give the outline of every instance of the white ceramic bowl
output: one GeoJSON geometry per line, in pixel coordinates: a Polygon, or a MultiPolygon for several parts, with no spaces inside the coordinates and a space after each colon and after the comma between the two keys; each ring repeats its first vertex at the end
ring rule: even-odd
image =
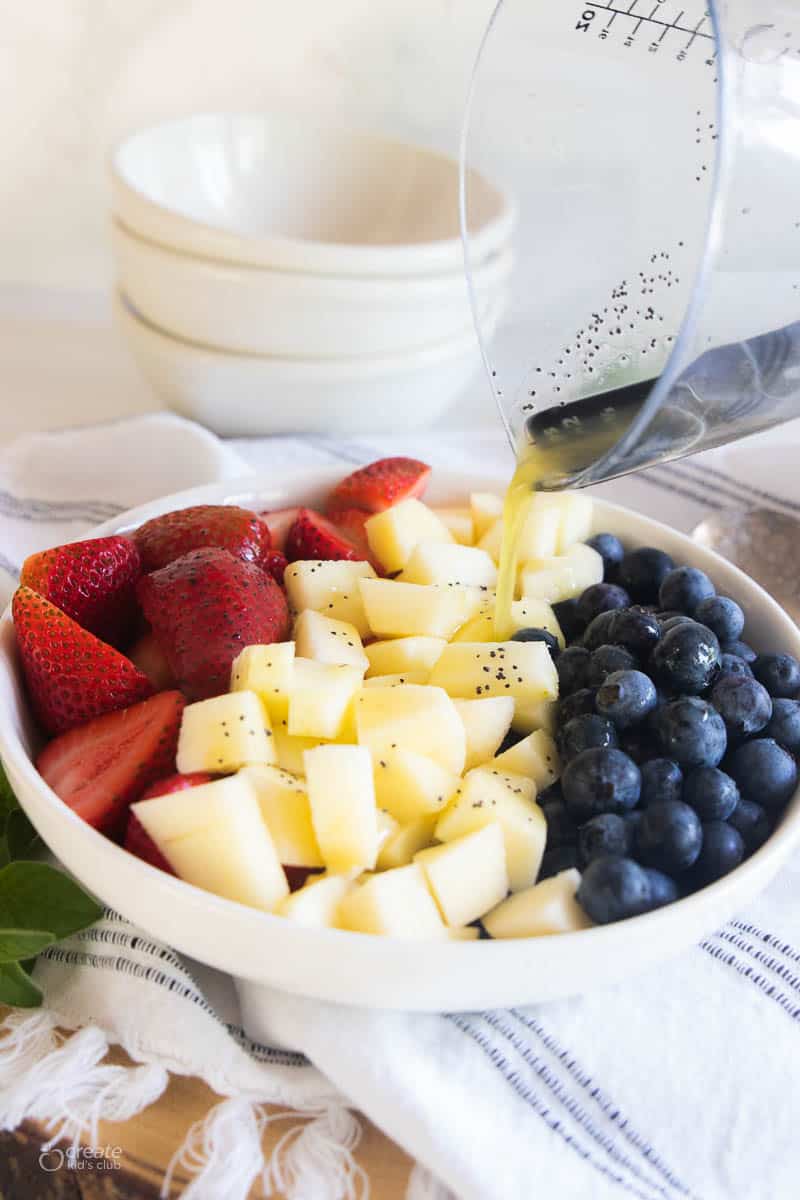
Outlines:
{"type": "Polygon", "coordinates": [[[328,359],[298,359],[237,354],[213,349],[173,337],[146,322],[121,299],[115,305],[116,321],[146,379],[169,407],[226,437],[299,432],[371,432],[420,428],[433,422],[464,389],[481,363],[474,331],[430,348],[389,356],[328,359]]]}
{"type": "MultiPolygon", "coordinates": [[[[316,359],[400,354],[468,336],[474,327],[465,278],[461,275],[415,276],[331,276],[274,270],[217,262],[176,252],[136,236],[116,222],[111,233],[119,288],[144,319],[167,333],[205,346],[239,353],[316,359]]],[[[475,287],[483,312],[499,309],[511,268],[510,251],[489,258],[476,272],[475,287]]]]}
{"type": "MultiPolygon", "coordinates": [[[[800,833],[800,795],[795,796],[780,827],[762,849],[729,876],[689,898],[643,917],[567,935],[523,940],[464,942],[404,942],[341,931],[307,928],[209,894],[144,864],[89,827],[58,799],[38,775],[30,759],[35,742],[18,673],[12,624],[8,610],[0,622],[0,753],[22,806],[53,852],[91,891],[147,932],[195,958],[234,975],[252,1035],[268,1033],[268,1014],[263,989],[271,987],[351,1005],[433,1011],[471,1010],[535,1002],[590,991],[644,970],[694,943],[744,905],[770,881],[797,844],[800,833]]],[[[614,531],[630,545],[656,544],[682,561],[707,570],[723,592],[736,597],[746,611],[748,639],[761,649],[786,650],[800,657],[800,631],[768,595],[734,567],[666,526],[597,500],[595,527],[614,531]]],[[[320,502],[341,471],[327,468],[263,482],[255,477],[207,486],[152,502],[103,525],[96,533],[126,530],[159,513],[190,504],[232,502],[261,508],[320,502]]],[[[500,481],[435,471],[429,495],[434,503],[455,503],[474,487],[502,487],[500,481]]]]}
{"type": "MultiPolygon", "coordinates": [[[[366,133],[314,124],[305,118],[274,114],[209,114],[181,118],[134,134],[117,147],[110,160],[114,213],[128,228],[153,241],[203,257],[284,270],[343,275],[463,272],[463,256],[459,233],[457,161],[435,152],[366,133]]],[[[471,210],[474,214],[473,261],[479,261],[507,245],[514,215],[501,194],[479,175],[471,181],[471,210]]]]}

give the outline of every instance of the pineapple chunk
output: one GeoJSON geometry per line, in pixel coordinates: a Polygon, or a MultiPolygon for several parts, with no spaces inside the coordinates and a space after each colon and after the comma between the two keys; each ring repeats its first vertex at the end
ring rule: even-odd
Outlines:
{"type": "Polygon", "coordinates": [[[447,930],[447,937],[452,940],[471,941],[480,939],[480,929],[474,925],[469,925],[463,927],[451,928],[447,930]]]}
{"type": "Polygon", "coordinates": [[[294,632],[297,656],[328,664],[354,666],[364,672],[369,666],[369,661],[364,651],[360,635],[353,624],[335,619],[311,609],[305,609],[296,618],[294,632]]]}
{"type": "Polygon", "coordinates": [[[283,721],[273,727],[273,736],[277,759],[277,765],[285,771],[297,776],[305,776],[304,752],[323,744],[328,744],[328,740],[314,737],[291,736],[288,732],[288,721],[283,721]]]}
{"type": "Polygon", "coordinates": [[[374,867],[378,850],[378,827],[371,757],[367,749],[358,746],[328,745],[305,751],[305,765],[308,791],[314,830],[323,860],[331,872],[344,873],[356,868],[369,869],[374,867]]]}
{"type": "Polygon", "coordinates": [[[363,671],[357,667],[333,665],[300,658],[295,658],[292,684],[289,695],[288,731],[290,735],[335,739],[344,724],[350,703],[363,682],[363,671]]]}
{"type": "Polygon", "coordinates": [[[430,685],[444,688],[453,697],[469,699],[491,696],[511,696],[519,704],[554,699],[558,696],[558,678],[555,666],[547,648],[543,642],[453,642],[444,649],[431,674],[430,685]]]}
{"type": "Polygon", "coordinates": [[[591,536],[593,513],[593,502],[590,496],[580,492],[571,491],[569,492],[550,494],[548,499],[557,506],[560,515],[557,545],[554,553],[562,555],[574,544],[586,541],[591,536]]]}
{"type": "Polygon", "coordinates": [[[271,764],[277,760],[270,719],[258,696],[251,691],[237,691],[190,704],[184,709],[177,748],[176,763],[179,773],[204,772],[219,774],[236,771],[243,766],[251,764],[271,764]]]}
{"type": "Polygon", "coordinates": [[[421,585],[382,579],[362,579],[359,585],[369,627],[378,636],[409,636],[416,635],[447,639],[465,622],[479,611],[484,601],[484,593],[478,588],[455,585],[421,585]]]}
{"type": "Polygon", "coordinates": [[[499,824],[493,823],[446,843],[420,851],[413,860],[423,867],[429,886],[445,921],[451,927],[465,926],[499,904],[508,895],[509,881],[506,865],[503,830],[499,824]]]}
{"type": "Polygon", "coordinates": [[[387,810],[378,807],[377,814],[378,844],[379,848],[383,846],[389,838],[393,836],[399,829],[399,823],[387,810]]]}
{"type": "Polygon", "coordinates": [[[557,702],[544,700],[517,704],[512,722],[512,729],[516,732],[525,734],[541,729],[551,734],[555,733],[557,722],[557,702]]]}
{"type": "Polygon", "coordinates": [[[483,925],[493,938],[513,938],[545,936],[566,933],[591,927],[592,923],[575,898],[581,877],[577,870],[569,869],[507,898],[483,918],[483,925]]]}
{"type": "Polygon", "coordinates": [[[443,923],[435,902],[427,886],[424,873],[419,865],[413,864],[376,874],[347,893],[339,905],[337,925],[343,929],[413,940],[440,937],[444,934],[443,923]]]}
{"type": "Polygon", "coordinates": [[[292,563],[287,566],[284,577],[284,584],[291,607],[297,612],[307,609],[324,612],[327,616],[352,624],[362,638],[370,632],[358,586],[359,578],[375,578],[374,568],[367,561],[325,560],[306,560],[292,563]]]}
{"type": "Polygon", "coordinates": [[[554,504],[552,496],[542,493],[537,493],[532,498],[519,535],[517,546],[518,561],[555,556],[558,551],[558,537],[560,522],[560,508],[554,504]]]}
{"type": "Polygon", "coordinates": [[[563,556],[537,558],[524,562],[520,572],[520,587],[523,598],[543,600],[551,604],[578,596],[588,587],[603,580],[603,562],[601,556],[591,547],[581,544],[575,544],[569,548],[563,556]]]}
{"type": "Polygon", "coordinates": [[[389,834],[379,850],[376,867],[381,871],[406,865],[412,861],[416,853],[432,843],[434,827],[439,814],[431,813],[419,817],[403,825],[399,825],[395,831],[389,834]]]}
{"type": "Polygon", "coordinates": [[[273,721],[286,718],[288,711],[288,694],[291,681],[295,649],[294,641],[264,645],[246,646],[232,663],[230,691],[252,691],[258,695],[273,721]]]}
{"type": "Polygon", "coordinates": [[[386,809],[399,823],[407,823],[422,815],[441,812],[455,793],[459,783],[459,775],[447,770],[432,759],[399,746],[396,750],[386,750],[379,756],[374,756],[373,761],[376,801],[380,808],[386,809]]]}
{"type": "Polygon", "coordinates": [[[312,824],[309,799],[302,781],[297,777],[275,766],[250,766],[239,772],[250,781],[257,796],[263,818],[271,835],[281,863],[286,866],[321,867],[323,862],[312,824]]]}
{"type": "Polygon", "coordinates": [[[477,543],[486,531],[503,514],[503,498],[495,494],[482,492],[470,494],[470,509],[472,517],[474,530],[474,539],[477,543]]]}
{"type": "Polygon", "coordinates": [[[503,537],[504,525],[502,517],[498,517],[487,528],[477,542],[477,547],[489,555],[495,563],[499,565],[503,537]]]}
{"type": "Polygon", "coordinates": [[[347,893],[355,886],[352,880],[346,876],[325,874],[309,881],[301,888],[284,898],[274,910],[277,915],[283,916],[301,925],[319,927],[331,927],[335,925],[339,905],[347,893]]]}
{"type": "Polygon", "coordinates": [[[436,507],[432,510],[449,530],[457,543],[464,545],[472,545],[474,541],[474,526],[472,514],[468,507],[436,507]]]}
{"type": "Polygon", "coordinates": [[[431,509],[417,499],[409,498],[369,517],[364,526],[371,552],[387,572],[394,572],[403,568],[417,544],[423,540],[444,543],[452,543],[454,539],[447,527],[431,509]]]}
{"type": "Polygon", "coordinates": [[[412,670],[401,673],[374,676],[364,681],[364,687],[394,687],[405,684],[411,684],[422,685],[427,684],[429,677],[429,672],[424,670],[412,670]]]}
{"type": "Polygon", "coordinates": [[[446,639],[435,637],[407,637],[372,642],[364,649],[369,662],[367,677],[415,671],[423,671],[429,674],[446,644],[446,639]]]}
{"type": "Polygon", "coordinates": [[[405,582],[421,584],[441,584],[456,583],[481,587],[493,587],[497,579],[497,569],[494,561],[485,550],[456,544],[447,546],[435,541],[422,541],[414,549],[399,578],[405,582]]]}
{"type": "Polygon", "coordinates": [[[537,878],[545,848],[547,828],[544,814],[534,800],[535,788],[532,781],[522,776],[502,773],[489,766],[474,768],[465,776],[459,793],[437,822],[434,835],[441,841],[448,842],[495,822],[500,824],[504,833],[507,868],[511,890],[518,891],[531,886],[537,878]]]}
{"type": "Polygon", "coordinates": [[[523,598],[512,602],[511,611],[512,623],[515,631],[524,628],[538,628],[546,630],[555,636],[561,648],[565,647],[565,639],[557,618],[551,605],[543,601],[523,598]]]}
{"type": "Polygon", "coordinates": [[[451,774],[458,775],[463,771],[466,753],[466,741],[463,724],[452,702],[443,689],[428,686],[407,685],[399,687],[363,689],[356,700],[356,722],[359,744],[368,748],[376,762],[395,750],[412,751],[432,759],[451,774]]]}
{"type": "Polygon", "coordinates": [[[493,760],[493,766],[502,771],[526,776],[533,780],[538,792],[553,784],[560,774],[560,764],[558,751],[554,738],[543,728],[528,735],[493,760]]]}
{"type": "Polygon", "coordinates": [[[217,895],[264,910],[271,910],[288,892],[288,885],[273,841],[262,817],[257,797],[252,785],[243,775],[235,775],[193,788],[138,802],[131,807],[147,832],[180,878],[217,895]]]}
{"type": "Polygon", "coordinates": [[[454,700],[454,705],[464,725],[466,740],[466,770],[492,759],[510,728],[514,712],[514,699],[509,696],[498,696],[481,699],[471,700],[454,700]]]}

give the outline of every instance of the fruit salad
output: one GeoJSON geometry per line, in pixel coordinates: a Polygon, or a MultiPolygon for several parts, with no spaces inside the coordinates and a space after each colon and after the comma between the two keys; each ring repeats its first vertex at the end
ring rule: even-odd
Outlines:
{"type": "Polygon", "coordinates": [[[519,567],[509,640],[495,638],[495,588],[503,533],[502,496],[478,492],[449,508],[424,503],[430,468],[415,460],[391,457],[358,469],[332,489],[322,512],[304,507],[256,513],[234,505],[199,505],[153,518],[132,533],[87,540],[35,554],[25,562],[12,613],[30,704],[46,741],[36,761],[43,779],[80,817],[153,867],[218,895],[298,923],[408,939],[514,938],[561,934],[636,916],[676,900],[730,872],[767,839],[796,788],[800,732],[800,663],[785,653],[758,654],[747,644],[743,610],[700,570],[678,564],[657,547],[627,548],[611,533],[593,533],[592,500],[584,494],[536,495],[519,538],[519,567]]]}

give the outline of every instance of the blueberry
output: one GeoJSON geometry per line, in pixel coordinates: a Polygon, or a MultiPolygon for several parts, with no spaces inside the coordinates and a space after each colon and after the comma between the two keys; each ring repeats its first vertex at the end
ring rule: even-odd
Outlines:
{"type": "Polygon", "coordinates": [[[582,870],[594,859],[604,855],[626,855],[630,851],[633,834],[632,828],[623,817],[615,814],[605,813],[592,818],[579,827],[577,843],[578,863],[582,870]]]}
{"type": "Polygon", "coordinates": [[[734,751],[727,764],[728,773],[734,778],[744,798],[755,802],[770,810],[781,808],[791,797],[796,789],[798,780],[797,766],[793,757],[772,738],[762,738],[745,743],[734,751]]]}
{"type": "Polygon", "coordinates": [[[650,653],[661,637],[660,625],[653,615],[634,607],[627,609],[619,609],[601,614],[592,621],[584,635],[584,643],[589,650],[594,650],[605,644],[622,645],[634,654],[645,656],[650,653]]]}
{"type": "Polygon", "coordinates": [[[590,660],[590,652],[581,646],[569,646],[560,654],[556,665],[559,679],[559,696],[565,697],[587,686],[588,680],[588,671],[590,660]]]}
{"type": "Polygon", "coordinates": [[[577,850],[574,845],[564,845],[551,850],[547,850],[543,856],[537,880],[539,882],[572,868],[576,868],[578,863],[577,850]]]}
{"type": "Polygon", "coordinates": [[[664,755],[675,760],[683,768],[702,766],[717,766],[724,756],[727,746],[727,733],[723,719],[710,704],[694,696],[680,698],[661,706],[656,712],[656,727],[659,741],[664,755]]]}
{"type": "Polygon", "coordinates": [[[645,547],[628,552],[624,557],[618,568],[618,582],[627,589],[634,599],[642,603],[650,603],[658,600],[660,586],[666,576],[675,566],[673,559],[666,553],[656,548],[645,547]]]}
{"type": "Polygon", "coordinates": [[[752,666],[755,677],[774,698],[794,698],[800,690],[800,663],[793,656],[786,654],[767,654],[758,656],[752,666]]]}
{"type": "Polygon", "coordinates": [[[726,597],[712,595],[700,601],[694,612],[695,618],[714,632],[720,641],[735,641],[740,637],[744,629],[745,619],[742,609],[735,601],[726,597]]]}
{"type": "Polygon", "coordinates": [[[639,665],[635,656],[623,646],[613,645],[600,646],[591,652],[587,675],[588,686],[599,687],[609,675],[616,671],[634,669],[639,665]]]}
{"type": "Polygon", "coordinates": [[[567,809],[575,821],[581,823],[596,815],[608,812],[620,814],[636,806],[639,799],[641,782],[639,769],[633,761],[619,749],[607,747],[586,750],[571,761],[564,770],[561,781],[567,809]]]}
{"type": "Polygon", "coordinates": [[[638,807],[622,814],[622,818],[627,824],[631,834],[632,840],[635,836],[635,832],[641,819],[642,814],[642,810],[638,807]]]}
{"type": "Polygon", "coordinates": [[[675,568],[664,577],[659,589],[659,602],[664,609],[673,609],[694,616],[699,603],[717,594],[711,579],[702,571],[692,566],[681,566],[675,568]]]}
{"type": "Polygon", "coordinates": [[[624,729],[639,723],[656,707],[657,701],[656,690],[651,679],[639,670],[622,670],[609,675],[596,694],[595,705],[598,713],[612,721],[617,728],[624,729]]]}
{"type": "Polygon", "coordinates": [[[511,641],[522,642],[543,642],[547,647],[550,653],[551,658],[555,659],[559,656],[560,648],[557,638],[549,631],[542,628],[534,627],[530,627],[517,630],[511,637],[511,641]]]}
{"type": "Polygon", "coordinates": [[[772,823],[768,814],[762,806],[749,800],[741,799],[728,821],[740,834],[744,842],[745,849],[748,854],[752,854],[764,844],[772,832],[772,823]]]}
{"type": "Polygon", "coordinates": [[[723,653],[732,654],[742,659],[749,664],[753,663],[757,656],[755,651],[746,643],[740,640],[727,641],[721,642],[721,649],[723,653]]]}
{"type": "Polygon", "coordinates": [[[641,803],[644,808],[653,803],[665,801],[681,800],[683,791],[683,774],[678,763],[670,759],[655,758],[641,764],[641,803]]]}
{"type": "Polygon", "coordinates": [[[606,532],[595,535],[588,540],[587,544],[599,554],[603,560],[605,580],[611,578],[622,561],[625,553],[624,548],[620,540],[614,535],[606,532]]]}
{"type": "Polygon", "coordinates": [[[742,658],[734,654],[728,653],[722,653],[720,661],[720,675],[729,674],[742,676],[753,677],[753,673],[748,663],[742,658]]]}
{"type": "Polygon", "coordinates": [[[674,614],[672,613],[665,617],[660,614],[656,614],[660,623],[662,636],[671,629],[679,625],[690,623],[694,619],[685,614],[674,614]]]}
{"type": "Polygon", "coordinates": [[[558,706],[558,726],[563,726],[576,717],[595,712],[595,690],[587,688],[583,688],[561,699],[558,706]]]}
{"type": "Polygon", "coordinates": [[[742,675],[727,674],[718,679],[711,690],[710,701],[723,718],[728,732],[729,742],[733,743],[758,733],[766,727],[772,715],[773,707],[769,693],[756,679],[742,675]]]}
{"type": "Polygon", "coordinates": [[[582,635],[586,625],[581,619],[578,613],[578,600],[574,598],[557,603],[552,606],[560,627],[567,643],[569,644],[582,635]]]}
{"type": "Polygon", "coordinates": [[[717,768],[707,767],[699,767],[690,772],[685,780],[683,798],[695,811],[702,821],[726,821],[732,814],[740,800],[738,787],[732,778],[717,768]]]}
{"type": "Polygon", "coordinates": [[[560,781],[557,780],[537,793],[537,803],[544,808],[544,805],[557,802],[563,804],[563,793],[561,787],[560,781]]]}
{"type": "Polygon", "coordinates": [[[721,658],[719,642],[715,635],[704,626],[693,621],[675,626],[666,632],[656,646],[650,659],[655,678],[666,687],[681,693],[697,695],[704,692],[718,672],[721,658]]]}
{"type": "Polygon", "coordinates": [[[724,820],[711,820],[702,825],[702,838],[703,842],[701,852],[692,868],[689,884],[696,888],[707,885],[726,875],[741,863],[744,857],[745,849],[743,838],[736,828],[724,820]]]}
{"type": "Polygon", "coordinates": [[[578,599],[578,613],[587,626],[600,613],[631,606],[631,599],[628,593],[622,588],[614,584],[604,582],[589,586],[578,599]]]}
{"type": "Polygon", "coordinates": [[[577,893],[577,900],[592,920],[598,924],[606,924],[638,915],[647,910],[651,897],[650,885],[644,870],[631,859],[619,856],[605,856],[594,859],[583,873],[577,893]]]}
{"type": "Polygon", "coordinates": [[[638,765],[644,764],[659,755],[659,750],[646,723],[621,731],[619,737],[619,747],[638,765]]]}
{"type": "Polygon", "coordinates": [[[675,874],[688,869],[698,858],[702,845],[702,829],[700,819],[691,807],[682,801],[657,801],[644,810],[636,832],[636,857],[645,865],[654,867],[668,874],[675,874]]]}
{"type": "Polygon", "coordinates": [[[674,902],[679,898],[679,891],[676,882],[669,876],[654,868],[644,868],[644,872],[647,878],[650,889],[650,897],[649,910],[661,907],[674,902]]]}
{"type": "Polygon", "coordinates": [[[618,743],[617,732],[610,720],[596,714],[586,714],[575,717],[559,729],[558,740],[559,750],[562,762],[565,765],[585,750],[598,747],[616,747],[618,743]]]}
{"type": "Polygon", "coordinates": [[[772,717],[765,729],[765,736],[772,738],[787,750],[796,756],[800,751],[800,701],[790,699],[780,698],[774,701],[772,707],[772,717]]]}
{"type": "Polygon", "coordinates": [[[577,827],[568,813],[562,801],[553,801],[541,805],[547,824],[547,832],[546,849],[550,850],[567,845],[574,845],[577,837],[577,827]]]}

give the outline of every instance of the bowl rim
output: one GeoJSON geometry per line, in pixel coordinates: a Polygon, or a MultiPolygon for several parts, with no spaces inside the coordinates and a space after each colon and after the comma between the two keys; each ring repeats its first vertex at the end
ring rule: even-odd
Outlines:
{"type": "MultiPolygon", "coordinates": [[[[691,910],[695,915],[694,925],[703,924],[704,909],[713,924],[721,895],[734,889],[745,897],[763,888],[751,886],[760,875],[769,883],[800,840],[800,786],[780,823],[763,846],[728,875],[693,894],[657,910],[619,922],[544,938],[498,939],[465,942],[449,938],[413,941],[291,923],[291,937],[298,954],[313,954],[315,947],[334,939],[369,970],[379,969],[381,955],[396,955],[398,945],[424,954],[423,948],[435,947],[436,962],[445,971],[449,962],[467,963],[490,969],[514,960],[520,953],[535,954],[536,945],[555,940],[560,944],[597,949],[609,954],[624,947],[630,929],[658,938],[660,931],[691,910]]],[[[286,931],[287,919],[226,899],[163,872],[130,854],[86,823],[56,796],[38,773],[23,744],[0,714],[0,756],[37,794],[58,819],[72,831],[78,844],[85,839],[108,856],[109,872],[122,863],[168,905],[171,898],[191,899],[199,906],[196,915],[209,910],[254,930],[279,927],[286,931]]],[[[297,472],[288,470],[263,480],[257,473],[203,485],[165,496],[128,510],[88,531],[85,538],[130,531],[154,515],[196,503],[252,503],[255,498],[297,483],[297,472]],[[215,502],[208,493],[220,493],[215,502]]],[[[755,597],[788,636],[796,655],[800,657],[800,631],[784,609],[757,583],[725,559],[663,523],[595,496],[597,513],[630,517],[659,545],[690,542],[694,555],[712,571],[721,569],[755,597]]],[[[455,480],[454,490],[504,489],[508,480],[475,472],[456,472],[438,468],[440,481],[455,480]]],[[[0,617],[0,673],[16,675],[10,602],[0,617]]],[[[245,980],[263,981],[263,974],[242,963],[235,969],[221,960],[214,945],[202,960],[245,980]]],[[[341,478],[341,466],[325,466],[310,469],[308,487],[326,487],[341,478]]]]}

